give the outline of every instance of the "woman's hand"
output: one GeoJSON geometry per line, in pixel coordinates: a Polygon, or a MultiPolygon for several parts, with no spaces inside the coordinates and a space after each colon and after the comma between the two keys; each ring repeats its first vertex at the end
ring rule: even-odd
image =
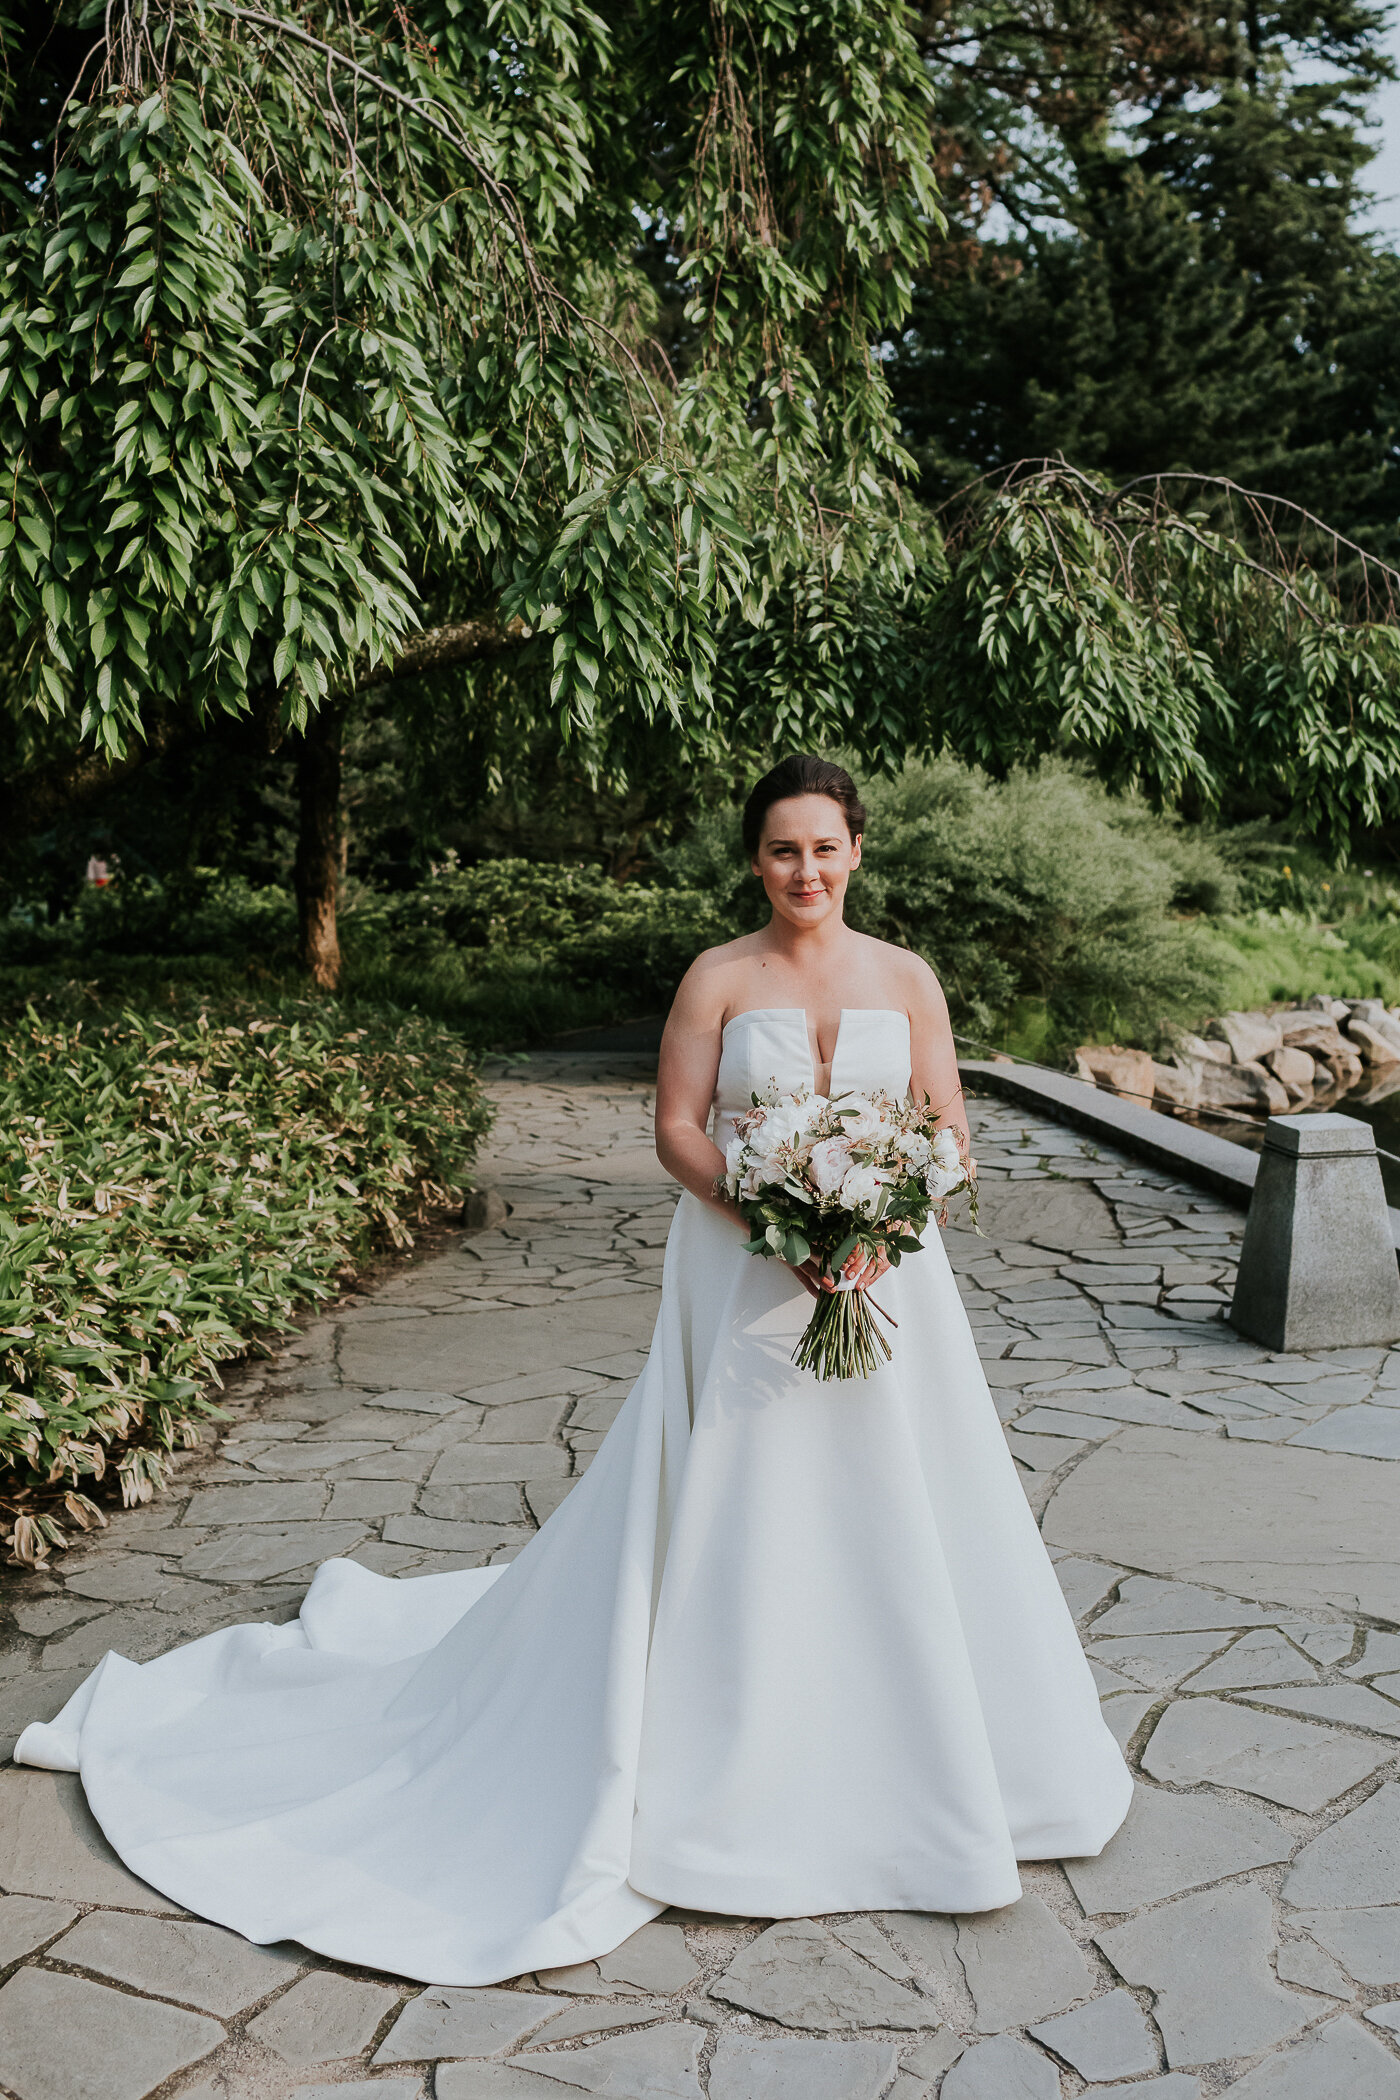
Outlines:
{"type": "MultiPolygon", "coordinates": [[[[860,1291],[867,1289],[889,1270],[891,1265],[884,1249],[880,1248],[874,1258],[867,1257],[859,1249],[849,1257],[842,1270],[842,1277],[860,1291]]],[[[801,1264],[786,1264],[808,1293],[814,1297],[837,1290],[836,1280],[827,1274],[819,1257],[811,1256],[801,1264]]]]}

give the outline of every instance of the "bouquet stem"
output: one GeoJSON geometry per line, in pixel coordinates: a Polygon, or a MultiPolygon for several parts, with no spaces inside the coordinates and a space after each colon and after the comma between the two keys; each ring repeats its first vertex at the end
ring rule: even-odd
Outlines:
{"type": "Polygon", "coordinates": [[[874,1322],[864,1291],[850,1290],[822,1294],[792,1356],[798,1368],[811,1370],[819,1380],[865,1378],[880,1365],[877,1347],[886,1362],[892,1360],[891,1348],[874,1322]]]}

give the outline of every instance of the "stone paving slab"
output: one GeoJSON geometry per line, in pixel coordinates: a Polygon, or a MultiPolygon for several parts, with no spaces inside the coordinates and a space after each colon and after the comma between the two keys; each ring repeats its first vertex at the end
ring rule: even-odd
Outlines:
{"type": "MultiPolygon", "coordinates": [[[[952,1230],[947,1240],[1014,1457],[1101,1680],[1105,1713],[1141,1776],[1129,1822],[1099,1860],[1026,1865],[1020,1904],[978,1919],[892,1914],[776,1922],[668,1914],[601,1961],[484,1990],[424,1988],[287,1949],[258,1949],[180,1912],[114,1861],[70,1776],[0,1771],[0,2088],[18,2100],[558,2100],[590,2092],[634,2100],[1072,2100],[1084,2093],[1149,2100],[1400,2100],[1400,1784],[1400,1461],[1388,1423],[1400,1417],[1400,1349],[1271,1356],[1223,1325],[1244,1218],[1238,1210],[1006,1101],[973,1105],[987,1239],[952,1230]]],[[[7,1571],[0,1597],[0,1731],[50,1715],[109,1646],[141,1658],[235,1620],[290,1618],[318,1561],[340,1552],[391,1575],[509,1559],[572,1488],[623,1401],[651,1334],[674,1190],[653,1158],[645,1062],[541,1056],[492,1079],[501,1115],[481,1167],[512,1206],[502,1227],[446,1240],[308,1323],[268,1362],[233,1374],[226,1432],[180,1464],[174,1489],[39,1574],[7,1571]]]]}

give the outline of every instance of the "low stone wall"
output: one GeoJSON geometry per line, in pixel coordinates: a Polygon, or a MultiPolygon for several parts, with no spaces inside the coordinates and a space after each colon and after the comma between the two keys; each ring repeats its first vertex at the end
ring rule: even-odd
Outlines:
{"type": "Polygon", "coordinates": [[[1148,1052],[1114,1045],[1081,1045],[1075,1055],[1078,1077],[1121,1095],[1177,1109],[1283,1115],[1307,1109],[1331,1108],[1346,1097],[1351,1104],[1373,1103],[1400,1089],[1400,1007],[1389,1011],[1380,1000],[1341,1000],[1319,993],[1295,1009],[1228,1013],[1208,1023],[1202,1037],[1176,1030],[1166,1062],[1154,1059],[1148,1052]]]}

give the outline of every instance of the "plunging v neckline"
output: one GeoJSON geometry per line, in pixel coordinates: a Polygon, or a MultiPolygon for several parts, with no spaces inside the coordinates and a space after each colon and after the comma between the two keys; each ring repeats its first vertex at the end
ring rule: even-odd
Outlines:
{"type": "Polygon", "coordinates": [[[837,1031],[830,1060],[827,1064],[827,1084],[824,1091],[817,1084],[820,1045],[815,1026],[806,1008],[794,1007],[769,1007],[742,1010],[723,1024],[722,1035],[738,1021],[753,1015],[769,1015],[798,1016],[802,1019],[813,1095],[825,1099],[831,1098],[844,1025],[849,1014],[880,1015],[908,1022],[907,1012],[891,1009],[850,1009],[843,1007],[839,1010],[837,1031]]]}

